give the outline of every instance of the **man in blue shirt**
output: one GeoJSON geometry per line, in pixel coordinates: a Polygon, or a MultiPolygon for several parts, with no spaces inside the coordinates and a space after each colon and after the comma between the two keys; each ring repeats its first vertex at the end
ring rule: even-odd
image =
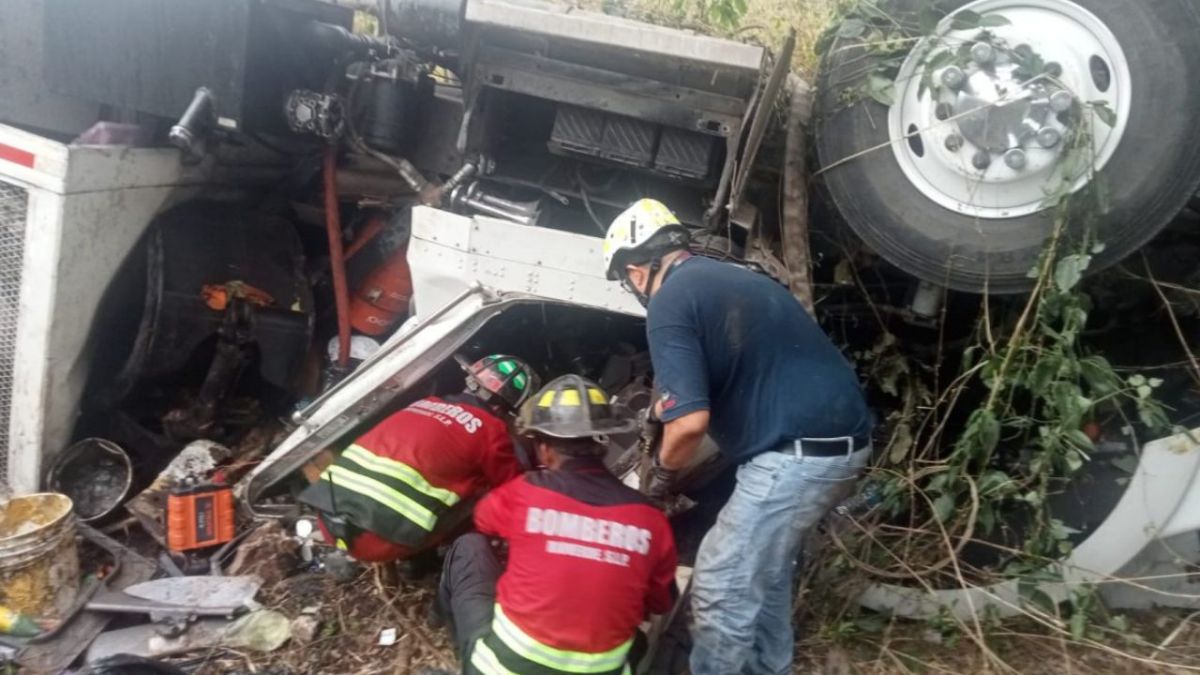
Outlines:
{"type": "Polygon", "coordinates": [[[870,457],[871,415],[851,366],[795,298],[775,281],[738,266],[689,255],[687,231],[663,204],[643,198],[618,217],[610,227],[603,247],[609,279],[618,280],[647,307],[647,333],[660,401],[651,411],[664,424],[662,446],[644,490],[652,497],[664,498],[680,468],[686,466],[707,432],[738,466],[736,489],[700,546],[693,577],[694,644],[690,660],[692,675],[779,674],[792,672],[793,644],[791,601],[796,560],[805,534],[842,498],[870,457]]]}

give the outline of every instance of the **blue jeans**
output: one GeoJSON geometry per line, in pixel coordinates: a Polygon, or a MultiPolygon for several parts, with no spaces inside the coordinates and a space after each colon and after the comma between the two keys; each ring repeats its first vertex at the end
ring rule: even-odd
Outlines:
{"type": "Polygon", "coordinates": [[[869,460],[870,448],[835,457],[800,457],[792,451],[767,451],[739,466],[735,491],[699,547],[693,578],[692,605],[694,616],[690,662],[691,675],[775,675],[791,672],[793,655],[792,600],[796,561],[805,535],[834,505],[847,496],[855,478],[869,460]]]}

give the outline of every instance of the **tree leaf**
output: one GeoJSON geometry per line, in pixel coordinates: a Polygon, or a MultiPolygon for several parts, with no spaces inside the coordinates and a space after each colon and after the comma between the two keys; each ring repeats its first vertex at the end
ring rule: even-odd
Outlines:
{"type": "Polygon", "coordinates": [[[954,497],[949,494],[941,494],[933,503],[934,514],[939,523],[946,523],[953,516],[956,506],[954,497]]]}
{"type": "Polygon", "coordinates": [[[850,39],[857,38],[864,34],[867,28],[866,22],[859,18],[849,18],[842,22],[837,31],[837,37],[845,39],[850,39]]]}
{"type": "Polygon", "coordinates": [[[1095,450],[1094,442],[1080,429],[1072,429],[1067,432],[1066,437],[1068,442],[1075,447],[1085,452],[1090,453],[1095,450]]]}
{"type": "Polygon", "coordinates": [[[1117,121],[1117,114],[1112,109],[1106,101],[1090,101],[1089,105],[1100,120],[1110,128],[1115,128],[1117,121]]]}
{"type": "Polygon", "coordinates": [[[1080,640],[1085,637],[1088,624],[1088,618],[1086,612],[1080,611],[1074,611],[1070,619],[1070,630],[1072,637],[1076,640],[1080,640]]]}
{"type": "Polygon", "coordinates": [[[1056,285],[1061,292],[1069,292],[1077,286],[1091,262],[1091,255],[1073,254],[1064,257],[1057,263],[1054,276],[1056,285]]]}
{"type": "Polygon", "coordinates": [[[969,10],[963,9],[953,13],[951,27],[955,30],[967,30],[979,28],[983,17],[979,13],[969,10]]]}
{"type": "Polygon", "coordinates": [[[996,520],[995,517],[995,512],[992,506],[992,502],[986,501],[980,503],[977,518],[978,523],[982,529],[984,534],[990,534],[994,532],[996,520]]]}
{"type": "Polygon", "coordinates": [[[938,25],[945,16],[945,13],[933,6],[927,6],[921,10],[919,20],[922,35],[932,35],[937,32],[938,25]]]}
{"type": "Polygon", "coordinates": [[[889,459],[892,463],[897,464],[903,461],[911,450],[914,442],[911,427],[908,423],[899,423],[895,430],[889,454],[889,459]]]}
{"type": "Polygon", "coordinates": [[[881,75],[873,72],[868,78],[867,89],[867,93],[871,98],[885,106],[890,106],[894,104],[895,98],[895,90],[894,81],[881,75]]]}
{"type": "Polygon", "coordinates": [[[1011,25],[1011,21],[1006,17],[1002,15],[993,13],[982,16],[978,25],[981,27],[998,27],[1011,25]]]}

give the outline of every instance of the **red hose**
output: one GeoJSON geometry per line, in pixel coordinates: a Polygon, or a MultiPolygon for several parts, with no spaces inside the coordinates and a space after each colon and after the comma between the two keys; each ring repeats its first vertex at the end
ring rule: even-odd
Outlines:
{"type": "Polygon", "coordinates": [[[382,214],[376,214],[371,216],[367,223],[359,234],[346,249],[344,259],[348,262],[357,253],[374,239],[384,228],[386,221],[382,214]]]}
{"type": "Polygon", "coordinates": [[[337,365],[341,368],[347,367],[349,362],[351,329],[349,308],[350,302],[345,270],[345,255],[343,246],[338,197],[336,185],[337,149],[335,145],[329,145],[325,150],[323,172],[325,214],[337,316],[339,344],[338,348],[337,365]]]}

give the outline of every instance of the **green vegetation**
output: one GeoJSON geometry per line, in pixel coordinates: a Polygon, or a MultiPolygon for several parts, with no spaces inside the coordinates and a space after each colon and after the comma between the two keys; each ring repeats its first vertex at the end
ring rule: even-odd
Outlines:
{"type": "Polygon", "coordinates": [[[816,77],[818,58],[815,50],[822,33],[842,8],[848,6],[848,0],[585,0],[580,6],[614,15],[644,20],[652,23],[694,30],[698,32],[749,41],[778,49],[791,29],[796,31],[798,40],[793,64],[798,73],[810,81],[816,77]]]}

